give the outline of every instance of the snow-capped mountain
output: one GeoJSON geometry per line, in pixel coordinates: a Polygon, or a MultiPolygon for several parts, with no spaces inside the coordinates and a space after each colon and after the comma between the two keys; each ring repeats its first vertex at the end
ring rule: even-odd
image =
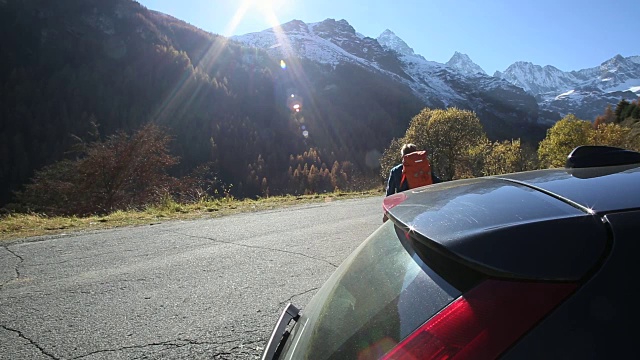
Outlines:
{"type": "Polygon", "coordinates": [[[535,98],[521,88],[501,79],[489,76],[465,54],[455,53],[451,60],[446,64],[426,60],[423,56],[416,54],[412,48],[390,30],[386,30],[376,39],[359,34],[347,21],[328,19],[318,23],[307,24],[299,20],[295,20],[273,29],[233,37],[231,39],[249,46],[264,49],[275,58],[300,58],[335,67],[344,64],[356,65],[388,77],[389,81],[398,82],[408,87],[430,107],[443,107],[454,106],[476,111],[483,122],[488,133],[495,138],[511,138],[521,136],[521,133],[531,133],[531,127],[540,133],[541,123],[548,124],[549,119],[541,115],[535,98]]]}
{"type": "Polygon", "coordinates": [[[469,57],[469,56],[456,51],[450,60],[445,64],[448,66],[464,74],[471,75],[477,74],[481,74],[486,75],[486,72],[478,65],[473,62],[469,57]]]}
{"type": "Polygon", "coordinates": [[[385,48],[396,52],[401,55],[410,56],[420,56],[415,54],[414,50],[410,47],[405,42],[389,29],[386,29],[377,39],[378,43],[382,45],[385,48]]]}
{"type": "Polygon", "coordinates": [[[556,91],[560,88],[563,89],[571,88],[573,83],[578,81],[573,75],[564,72],[552,66],[548,66],[542,67],[528,62],[520,61],[513,64],[506,69],[504,73],[496,72],[493,77],[502,78],[522,88],[526,91],[535,95],[556,91]]]}
{"type": "Polygon", "coordinates": [[[566,72],[551,66],[542,67],[528,62],[517,62],[508,67],[504,72],[496,72],[494,76],[504,79],[515,85],[519,86],[537,98],[541,109],[557,112],[562,115],[572,113],[583,119],[592,120],[604,111],[605,107],[609,104],[614,105],[623,98],[630,100],[637,99],[640,94],[640,56],[624,57],[618,55],[604,62],[600,66],[576,71],[566,72]]]}
{"type": "Polygon", "coordinates": [[[353,62],[371,66],[375,63],[376,59],[385,55],[385,51],[375,39],[364,36],[356,32],[350,24],[344,20],[327,19],[323,22],[308,24],[298,20],[294,20],[283,25],[279,28],[273,28],[258,32],[232,37],[231,39],[252,47],[266,49],[270,54],[286,58],[295,57],[309,59],[325,64],[336,65],[342,62],[353,62]]]}

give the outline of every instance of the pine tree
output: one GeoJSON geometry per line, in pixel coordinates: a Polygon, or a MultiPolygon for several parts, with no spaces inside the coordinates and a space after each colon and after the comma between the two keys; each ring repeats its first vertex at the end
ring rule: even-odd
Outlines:
{"type": "Polygon", "coordinates": [[[624,119],[623,114],[626,109],[630,104],[627,100],[623,99],[616,105],[615,113],[614,111],[616,118],[616,123],[621,123],[624,119]]]}
{"type": "Polygon", "coordinates": [[[615,123],[616,121],[616,116],[610,105],[608,105],[605,110],[604,114],[597,117],[596,118],[594,122],[594,129],[596,129],[602,124],[606,124],[615,123]]]}

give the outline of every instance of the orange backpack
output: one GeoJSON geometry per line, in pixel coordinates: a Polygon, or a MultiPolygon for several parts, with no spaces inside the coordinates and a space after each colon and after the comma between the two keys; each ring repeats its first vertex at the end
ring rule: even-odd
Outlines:
{"type": "Polygon", "coordinates": [[[432,184],[433,182],[431,174],[431,168],[426,151],[417,151],[404,155],[402,160],[403,166],[403,172],[401,184],[406,180],[410,189],[432,184]]]}

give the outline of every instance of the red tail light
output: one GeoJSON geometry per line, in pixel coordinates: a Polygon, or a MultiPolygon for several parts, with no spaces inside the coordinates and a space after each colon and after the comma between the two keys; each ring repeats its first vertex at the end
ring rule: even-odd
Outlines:
{"type": "Polygon", "coordinates": [[[512,282],[510,281],[487,280],[456,300],[428,321],[383,357],[383,359],[494,359],[508,348],[578,287],[573,284],[512,282]]]}

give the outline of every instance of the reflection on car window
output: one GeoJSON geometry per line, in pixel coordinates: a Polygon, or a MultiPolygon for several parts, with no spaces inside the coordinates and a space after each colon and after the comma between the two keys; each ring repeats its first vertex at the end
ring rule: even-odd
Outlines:
{"type": "Polygon", "coordinates": [[[403,245],[404,235],[389,222],[368,239],[351,258],[347,260],[346,265],[318,293],[323,299],[303,310],[305,329],[301,339],[296,339],[297,351],[302,351],[307,359],[330,359],[347,358],[360,359],[379,358],[433,315],[460,294],[426,266],[417,255],[403,245]]]}

